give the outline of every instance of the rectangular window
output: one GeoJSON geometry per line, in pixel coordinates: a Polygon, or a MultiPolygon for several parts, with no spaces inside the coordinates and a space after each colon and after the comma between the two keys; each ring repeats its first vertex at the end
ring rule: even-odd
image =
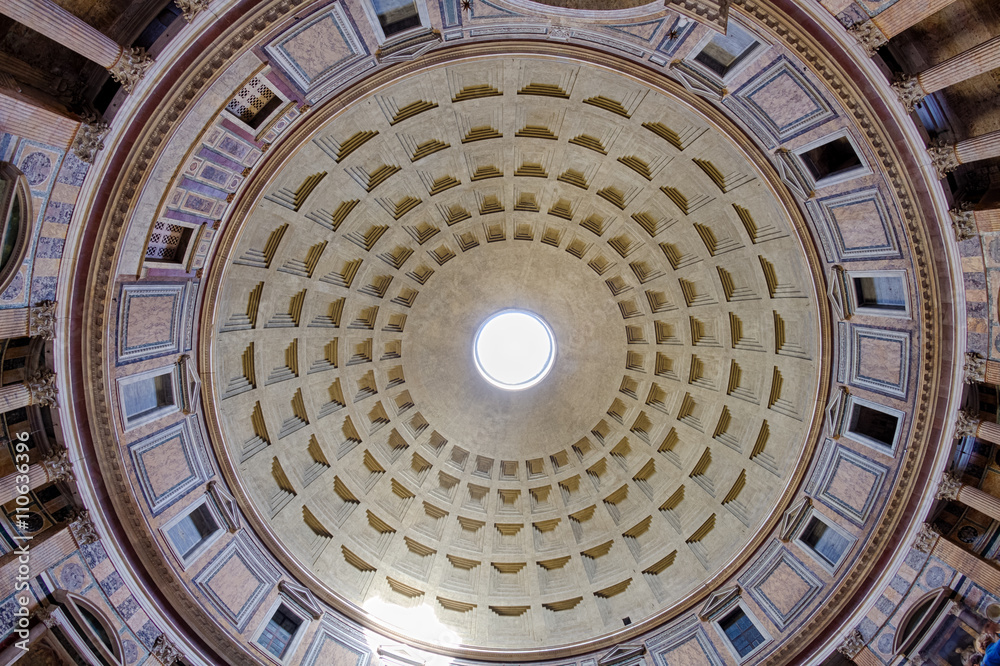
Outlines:
{"type": "Polygon", "coordinates": [[[852,406],[851,418],[848,430],[852,433],[881,444],[890,449],[894,448],[896,434],[899,424],[899,417],[868,406],[855,401],[852,406]]]}
{"type": "Polygon", "coordinates": [[[853,278],[857,307],[872,308],[902,312],[906,312],[906,293],[904,284],[901,278],[894,276],[875,276],[871,277],[857,277],[853,278]]]}
{"type": "Polygon", "coordinates": [[[302,622],[299,618],[282,605],[275,612],[258,638],[256,642],[268,652],[280,659],[284,657],[289,645],[302,622]]]}
{"type": "Polygon", "coordinates": [[[421,25],[421,21],[417,7],[414,0],[373,0],[373,5],[380,25],[386,38],[421,25]]]}
{"type": "Polygon", "coordinates": [[[741,608],[737,608],[722,619],[719,624],[734,649],[740,657],[746,657],[758,646],[764,643],[765,639],[759,630],[741,608]]]}
{"type": "Polygon", "coordinates": [[[805,165],[817,182],[839,175],[848,173],[864,166],[853,145],[847,136],[840,136],[799,154],[805,165]]]}
{"type": "Polygon", "coordinates": [[[851,541],[845,536],[814,515],[809,521],[799,538],[800,542],[810,548],[824,561],[832,567],[836,568],[850,547],[851,541]]]}
{"type": "Polygon", "coordinates": [[[141,419],[175,403],[174,398],[172,374],[169,372],[126,384],[122,387],[126,416],[129,421],[141,419]]]}
{"type": "Polygon", "coordinates": [[[694,59],[721,78],[725,77],[729,73],[752,53],[759,44],[753,36],[733,23],[729,23],[729,35],[715,35],[709,43],[704,46],[694,59]]]}
{"type": "Polygon", "coordinates": [[[176,550],[180,555],[182,560],[186,560],[215,534],[220,528],[207,504],[203,502],[168,529],[168,534],[176,550]]]}

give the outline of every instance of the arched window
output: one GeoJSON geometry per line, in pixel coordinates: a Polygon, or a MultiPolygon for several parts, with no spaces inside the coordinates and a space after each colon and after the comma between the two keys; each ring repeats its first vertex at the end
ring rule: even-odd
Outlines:
{"type": "MultiPolygon", "coordinates": [[[[67,611],[71,617],[88,649],[92,651],[102,660],[108,663],[122,663],[123,648],[121,639],[114,627],[97,606],[83,597],[61,590],[56,590],[54,596],[63,606],[63,611],[67,611]]],[[[82,651],[82,646],[75,641],[71,641],[82,651]]]]}
{"type": "Polygon", "coordinates": [[[902,654],[910,650],[927,630],[947,602],[952,590],[946,587],[942,587],[929,592],[914,602],[898,622],[899,629],[896,633],[894,640],[893,649],[893,654],[902,654]]]}
{"type": "Polygon", "coordinates": [[[0,293],[6,290],[16,275],[24,260],[31,228],[34,219],[30,193],[26,176],[10,163],[0,161],[0,219],[2,226],[0,233],[0,293]]]}

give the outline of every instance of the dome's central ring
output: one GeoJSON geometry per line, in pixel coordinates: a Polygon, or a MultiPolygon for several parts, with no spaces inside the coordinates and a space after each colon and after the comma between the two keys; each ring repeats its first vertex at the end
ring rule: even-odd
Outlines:
{"type": "Polygon", "coordinates": [[[535,386],[546,377],[554,364],[556,348],[554,336],[551,329],[541,317],[528,311],[509,309],[490,315],[478,329],[474,340],[473,353],[477,369],[485,380],[497,388],[512,391],[522,390],[535,386]]]}

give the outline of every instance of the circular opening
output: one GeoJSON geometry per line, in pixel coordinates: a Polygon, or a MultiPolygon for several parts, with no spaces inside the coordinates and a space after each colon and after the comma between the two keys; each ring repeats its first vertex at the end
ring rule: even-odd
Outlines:
{"type": "Polygon", "coordinates": [[[555,354],[555,341],[551,329],[539,316],[529,312],[516,310],[505,310],[489,317],[480,327],[475,336],[474,357],[478,371],[492,385],[505,390],[522,390],[538,384],[549,372],[554,362],[555,354]]]}

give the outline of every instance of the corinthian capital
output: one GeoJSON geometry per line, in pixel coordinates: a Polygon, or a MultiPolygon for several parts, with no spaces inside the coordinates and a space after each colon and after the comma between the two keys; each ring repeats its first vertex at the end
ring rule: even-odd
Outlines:
{"type": "Polygon", "coordinates": [[[153,62],[152,58],[147,55],[143,47],[134,47],[124,50],[118,59],[109,69],[112,77],[121,84],[126,93],[131,93],[135,86],[143,77],[153,62]]]}
{"type": "Polygon", "coordinates": [[[975,352],[967,352],[965,356],[964,371],[964,380],[967,384],[983,382],[985,378],[987,362],[981,355],[975,352]]]}
{"type": "Polygon", "coordinates": [[[965,206],[961,206],[948,211],[952,219],[952,224],[957,241],[963,241],[975,237],[978,233],[978,228],[976,224],[973,210],[965,206]]]}
{"type": "Polygon", "coordinates": [[[52,340],[55,336],[56,318],[56,303],[53,301],[43,301],[31,307],[29,313],[29,335],[42,337],[48,340],[52,340]]]}
{"type": "Polygon", "coordinates": [[[912,112],[917,104],[921,102],[925,96],[925,93],[916,77],[909,76],[905,76],[898,79],[892,84],[892,88],[899,98],[901,102],[908,111],[912,112]]]}
{"type": "Polygon", "coordinates": [[[43,459],[41,463],[45,469],[50,481],[71,481],[75,478],[73,473],[72,464],[68,458],[67,450],[63,449],[43,459]]]}
{"type": "Polygon", "coordinates": [[[912,547],[919,552],[929,554],[941,535],[931,524],[924,523],[916,536],[912,547]]]}
{"type": "Polygon", "coordinates": [[[869,56],[874,56],[877,50],[888,43],[888,39],[882,31],[870,20],[865,20],[849,27],[848,30],[857,40],[859,44],[863,47],[869,56]]]}
{"type": "Polygon", "coordinates": [[[24,382],[31,395],[31,403],[43,407],[56,407],[57,388],[55,382],[56,375],[47,369],[41,369],[24,382]]]}
{"type": "Polygon", "coordinates": [[[77,513],[75,517],[69,525],[69,529],[79,545],[81,546],[94,543],[99,540],[99,536],[87,510],[82,510],[77,513]]]}
{"type": "Polygon", "coordinates": [[[92,164],[98,151],[104,148],[103,139],[109,130],[109,124],[95,116],[91,115],[84,117],[75,137],[72,146],[74,153],[81,161],[92,164]]]}
{"type": "Polygon", "coordinates": [[[849,659],[853,659],[864,647],[866,642],[861,632],[856,628],[852,633],[845,637],[844,642],[836,649],[842,654],[849,659]]]}
{"type": "Polygon", "coordinates": [[[959,491],[963,484],[959,478],[948,472],[943,473],[935,498],[940,499],[957,500],[959,491]]]}
{"type": "Polygon", "coordinates": [[[209,4],[209,0],[174,0],[175,4],[183,11],[183,17],[185,21],[190,22],[194,19],[196,15],[207,8],[209,4]]]}
{"type": "Polygon", "coordinates": [[[955,436],[957,438],[972,436],[976,436],[979,426],[980,420],[973,416],[963,410],[959,410],[956,417],[955,436]]]}
{"type": "Polygon", "coordinates": [[[155,640],[151,650],[152,655],[164,665],[171,666],[183,656],[180,652],[169,640],[164,634],[160,634],[155,640]]]}
{"type": "Polygon", "coordinates": [[[944,178],[948,173],[957,169],[960,164],[953,144],[948,144],[943,142],[930,146],[927,149],[931,159],[931,162],[938,174],[939,178],[944,178]]]}

